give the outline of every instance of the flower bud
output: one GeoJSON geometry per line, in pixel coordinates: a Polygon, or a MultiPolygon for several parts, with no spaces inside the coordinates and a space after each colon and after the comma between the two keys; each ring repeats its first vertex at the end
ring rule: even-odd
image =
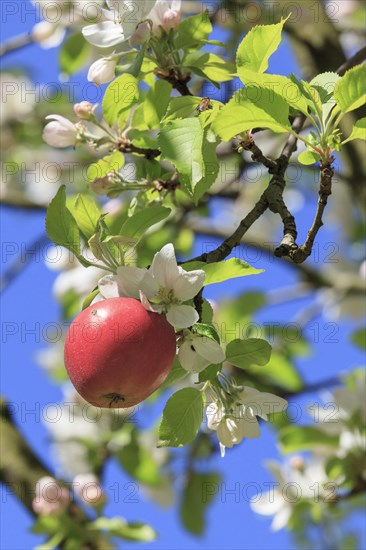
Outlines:
{"type": "Polygon", "coordinates": [[[92,82],[99,86],[100,85],[105,84],[113,80],[115,76],[116,58],[101,58],[92,64],[89,69],[87,77],[89,82],[92,82]]]}
{"type": "Polygon", "coordinates": [[[98,506],[105,503],[106,499],[105,493],[104,493],[96,476],[92,474],[79,474],[74,478],[73,483],[73,488],[75,493],[85,504],[93,506],[98,506]]]}
{"type": "Polygon", "coordinates": [[[176,11],[172,9],[168,9],[164,14],[162,20],[162,25],[165,30],[168,31],[171,29],[174,29],[178,27],[181,21],[181,15],[180,11],[176,11]]]}
{"type": "Polygon", "coordinates": [[[78,129],[74,124],[64,117],[59,115],[50,115],[45,118],[52,121],[45,126],[43,133],[43,139],[48,145],[59,148],[69,147],[70,146],[75,146],[78,140],[78,129]]]}
{"type": "Polygon", "coordinates": [[[32,502],[32,507],[35,513],[41,515],[47,515],[60,513],[64,511],[70,499],[70,494],[68,490],[60,486],[55,479],[49,476],[40,478],[36,485],[36,495],[32,502]]]}
{"type": "Polygon", "coordinates": [[[75,104],[73,109],[76,116],[81,119],[84,120],[88,120],[90,119],[93,112],[94,108],[93,104],[87,101],[82,101],[82,102],[75,104]]]}
{"type": "Polygon", "coordinates": [[[46,21],[42,21],[36,24],[35,24],[32,30],[31,35],[33,40],[38,43],[45,41],[52,37],[56,30],[56,25],[46,21]]]}
{"type": "Polygon", "coordinates": [[[144,23],[139,24],[135,32],[131,37],[129,41],[131,47],[135,47],[135,46],[143,44],[149,40],[151,35],[151,33],[149,25],[146,22],[144,23]]]}

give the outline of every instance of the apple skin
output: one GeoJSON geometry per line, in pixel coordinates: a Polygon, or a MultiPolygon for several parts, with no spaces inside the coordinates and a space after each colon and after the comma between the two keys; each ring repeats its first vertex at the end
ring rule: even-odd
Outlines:
{"type": "Polygon", "coordinates": [[[66,338],[64,355],[67,372],[78,393],[88,402],[94,406],[108,408],[128,408],[141,402],[149,396],[164,382],[172,367],[176,353],[176,337],[174,329],[167,321],[165,315],[147,311],[137,299],[119,297],[107,299],[90,306],[83,311],[76,317],[71,325],[66,338]]]}

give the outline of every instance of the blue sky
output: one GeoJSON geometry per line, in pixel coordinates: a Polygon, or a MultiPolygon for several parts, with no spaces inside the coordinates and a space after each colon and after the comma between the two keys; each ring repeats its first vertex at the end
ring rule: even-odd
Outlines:
{"type": "MultiPolygon", "coordinates": [[[[279,458],[273,431],[267,426],[263,426],[261,439],[250,440],[228,452],[224,460],[217,455],[210,460],[209,469],[221,470],[225,476],[217,498],[209,508],[206,532],[202,538],[193,537],[181,529],[177,506],[165,510],[157,507],[138,492],[138,503],[126,504],[123,491],[118,502],[109,502],[106,513],[111,516],[120,514],[130,520],[148,521],[160,534],[158,541],[147,546],[152,549],[218,549],[289,550],[293,548],[292,538],[284,531],[273,534],[269,532],[270,519],[255,515],[249,508],[247,492],[251,494],[251,483],[262,484],[273,480],[262,464],[268,458],[279,458]]],[[[50,382],[35,360],[35,353],[46,346],[40,328],[59,320],[59,307],[52,297],[52,287],[56,274],[46,268],[41,256],[31,263],[5,291],[2,306],[3,332],[1,390],[17,409],[16,417],[19,427],[36,451],[53,470],[54,464],[49,454],[48,433],[41,420],[43,406],[63,400],[60,388],[50,382]],[[15,334],[9,334],[15,325],[20,330],[15,334]],[[35,333],[25,333],[29,328],[35,328],[35,333]]],[[[354,324],[350,322],[341,323],[337,336],[338,342],[324,343],[327,319],[316,319],[320,333],[320,341],[314,344],[312,357],[299,361],[300,372],[310,383],[361,364],[363,357],[357,349],[349,344],[349,336],[354,324]]],[[[239,282],[231,282],[207,289],[207,297],[215,299],[247,290],[270,290],[291,284],[296,281],[295,273],[278,260],[263,256],[251,264],[266,269],[265,273],[257,277],[249,277],[239,282]]],[[[19,503],[2,487],[1,547],[8,550],[19,550],[33,547],[44,539],[27,532],[33,520],[19,503]]],[[[3,242],[25,247],[44,233],[44,214],[36,212],[2,208],[0,221],[3,242]]],[[[8,56],[2,67],[22,66],[27,69],[34,80],[42,83],[58,81],[56,49],[43,50],[37,46],[30,46],[8,56]]],[[[289,304],[268,308],[257,318],[258,322],[287,322],[307,300],[297,300],[289,304]]],[[[3,29],[3,40],[30,29],[35,20],[30,11],[9,16],[3,29]]],[[[286,74],[297,69],[290,49],[284,43],[271,60],[271,71],[286,74]]],[[[105,484],[110,495],[112,486],[117,482],[122,489],[130,479],[112,462],[107,466],[105,484]]],[[[339,236],[335,227],[321,229],[318,240],[320,249],[330,242],[338,242],[339,236]]],[[[299,227],[302,236],[308,228],[314,206],[313,202],[308,202],[302,212],[299,227]]],[[[319,401],[319,395],[309,396],[300,404],[319,401]]],[[[206,239],[198,238],[194,250],[198,253],[206,239]]],[[[140,548],[144,545],[124,543],[123,548],[140,548]]],[[[310,327],[306,335],[312,341],[313,333],[310,327]]],[[[8,259],[9,264],[14,260],[13,256],[8,259]]],[[[355,519],[356,525],[360,525],[360,520],[355,519]]],[[[85,73],[79,76],[85,81],[85,73]]],[[[216,204],[214,212],[221,207],[216,204]]]]}

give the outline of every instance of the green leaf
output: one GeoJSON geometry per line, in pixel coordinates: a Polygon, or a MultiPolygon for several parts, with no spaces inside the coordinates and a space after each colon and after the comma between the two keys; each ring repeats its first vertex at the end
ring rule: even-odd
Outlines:
{"type": "Polygon", "coordinates": [[[352,111],[363,105],[366,101],[366,86],[365,69],[364,65],[359,65],[347,71],[344,76],[339,79],[335,85],[334,94],[335,99],[340,109],[344,113],[352,111]]]}
{"type": "Polygon", "coordinates": [[[182,380],[186,377],[187,377],[189,373],[184,369],[181,366],[179,362],[178,357],[176,357],[172,368],[168,375],[168,376],[160,388],[164,389],[168,388],[173,385],[177,382],[182,380]]]}
{"type": "Polygon", "coordinates": [[[100,218],[102,214],[94,199],[88,195],[84,194],[78,194],[74,202],[69,206],[74,218],[75,219],[80,230],[85,239],[88,240],[94,235],[100,218]]]}
{"type": "Polygon", "coordinates": [[[120,230],[120,234],[126,237],[136,240],[140,240],[149,228],[167,218],[171,212],[170,208],[158,206],[153,206],[138,212],[125,220],[120,230]]]}
{"type": "Polygon", "coordinates": [[[175,41],[175,45],[177,49],[186,49],[196,47],[207,40],[212,31],[212,25],[210,21],[208,10],[194,16],[188,17],[183,20],[179,26],[178,35],[175,41]]]}
{"type": "Polygon", "coordinates": [[[266,88],[272,96],[272,100],[275,99],[275,96],[279,96],[291,107],[296,110],[301,112],[306,115],[308,114],[308,100],[303,94],[301,89],[296,81],[281,75],[267,74],[268,73],[260,74],[244,67],[241,70],[241,79],[247,87],[252,87],[253,91],[256,88],[266,88]]]}
{"type": "Polygon", "coordinates": [[[183,524],[188,531],[196,535],[201,535],[205,527],[205,511],[211,503],[214,498],[219,492],[220,475],[214,472],[208,473],[203,473],[191,471],[188,475],[185,487],[183,492],[180,513],[183,524]]]}
{"type": "Polygon", "coordinates": [[[311,87],[317,91],[319,95],[321,102],[323,105],[323,121],[325,122],[328,116],[336,103],[334,97],[334,89],[336,84],[340,77],[337,73],[331,72],[327,72],[317,75],[310,83],[311,87]]]}
{"type": "Polygon", "coordinates": [[[366,327],[357,330],[352,333],[351,338],[352,342],[356,345],[362,350],[366,350],[366,327]]]}
{"type": "Polygon", "coordinates": [[[353,140],[358,139],[366,140],[366,117],[357,121],[353,126],[351,135],[344,141],[342,142],[342,146],[343,145],[348,142],[353,140]]]}
{"type": "Polygon", "coordinates": [[[118,172],[123,166],[125,162],[124,156],[120,151],[115,151],[110,154],[104,157],[98,161],[90,165],[87,170],[87,179],[90,183],[96,179],[102,178],[111,172],[118,172]]]}
{"type": "Polygon", "coordinates": [[[304,165],[310,165],[320,161],[320,155],[312,151],[308,150],[299,154],[298,159],[299,162],[304,165]]]}
{"type": "Polygon", "coordinates": [[[292,363],[283,353],[273,350],[269,362],[264,366],[259,367],[251,366],[248,370],[256,376],[268,382],[273,383],[289,391],[297,391],[301,389],[303,385],[302,379],[292,363]]]}
{"type": "Polygon", "coordinates": [[[83,310],[90,306],[95,297],[99,294],[99,289],[95,289],[85,298],[82,304],[82,310],[83,310]]]}
{"type": "Polygon", "coordinates": [[[41,534],[52,535],[56,533],[61,528],[62,520],[61,516],[44,515],[40,515],[37,519],[33,526],[31,527],[31,531],[36,534],[41,534]]]}
{"type": "Polygon", "coordinates": [[[184,445],[192,441],[195,437],[201,425],[203,417],[204,396],[200,391],[194,388],[184,388],[171,396],[167,402],[163,412],[163,415],[159,429],[159,440],[158,447],[163,447],[167,446],[176,447],[184,445]]]}
{"type": "Polygon", "coordinates": [[[290,425],[281,429],[279,433],[279,439],[281,451],[285,453],[291,453],[311,449],[317,446],[326,446],[337,447],[340,438],[336,435],[331,435],[324,431],[312,426],[300,426],[290,425]]]}
{"type": "Polygon", "coordinates": [[[253,365],[258,365],[263,366],[267,364],[270,358],[272,349],[270,345],[266,340],[255,338],[251,338],[246,340],[236,339],[231,341],[226,348],[226,358],[228,362],[237,367],[245,369],[253,365]]]}
{"type": "Polygon", "coordinates": [[[218,334],[216,330],[213,325],[204,323],[197,323],[192,327],[192,331],[197,334],[211,339],[214,340],[218,343],[220,343],[220,339],[218,334]]]}
{"type": "Polygon", "coordinates": [[[177,120],[169,123],[161,130],[159,139],[162,156],[171,162],[176,168],[180,174],[182,183],[189,189],[193,189],[196,184],[203,178],[203,162],[202,153],[203,129],[198,118],[185,120],[177,120]]]}
{"type": "Polygon", "coordinates": [[[87,62],[90,50],[90,45],[86,42],[82,33],[74,33],[67,38],[60,49],[59,54],[59,63],[61,71],[69,75],[76,73],[87,62]]]}
{"type": "Polygon", "coordinates": [[[281,36],[283,27],[289,16],[285,19],[282,19],[280,23],[269,25],[261,25],[253,27],[243,39],[238,48],[236,56],[236,60],[239,77],[241,78],[241,66],[259,73],[265,72],[268,67],[268,61],[270,57],[277,49],[281,41],[281,36]]]}
{"type": "Polygon", "coordinates": [[[47,210],[46,219],[46,232],[49,238],[57,245],[62,246],[73,252],[76,256],[80,256],[80,233],[76,222],[72,215],[66,206],[66,188],[63,184],[59,189],[56,195],[52,200],[47,210]]]}
{"type": "Polygon", "coordinates": [[[132,436],[130,442],[126,445],[124,445],[122,450],[117,455],[118,460],[126,472],[139,482],[152,486],[161,485],[162,480],[157,462],[154,459],[151,451],[142,445],[138,440],[136,432],[132,432],[132,436]]]}
{"type": "Polygon", "coordinates": [[[264,270],[257,269],[252,267],[246,262],[237,258],[233,258],[220,262],[216,262],[207,264],[203,262],[190,262],[183,265],[184,269],[188,271],[201,269],[206,272],[205,286],[212,284],[219,283],[230,279],[262,273],[264,270]]]}
{"type": "Polygon", "coordinates": [[[199,383],[204,382],[208,380],[216,380],[218,373],[221,372],[222,368],[222,364],[216,365],[212,364],[207,367],[202,371],[199,374],[199,383]]]}
{"type": "Polygon", "coordinates": [[[291,132],[291,127],[288,120],[289,114],[289,106],[285,100],[280,96],[267,88],[259,88],[255,86],[249,86],[236,93],[226,106],[220,111],[213,124],[213,131],[225,141],[227,141],[241,132],[255,128],[267,128],[277,133],[291,132]]]}
{"type": "Polygon", "coordinates": [[[117,517],[112,518],[100,517],[88,525],[88,528],[92,530],[107,531],[110,536],[115,536],[129,541],[150,542],[157,538],[156,532],[147,524],[136,522],[127,523],[124,519],[117,517]]]}
{"type": "Polygon", "coordinates": [[[142,102],[135,111],[132,120],[132,124],[133,128],[148,129],[159,128],[161,120],[164,116],[166,112],[170,99],[172,87],[169,83],[163,80],[157,80],[147,93],[142,102]]]}
{"type": "Polygon", "coordinates": [[[103,114],[105,120],[111,127],[121,116],[124,121],[127,120],[129,112],[132,106],[138,101],[139,97],[138,80],[130,74],[126,73],[114,80],[108,87],[105,93],[102,104],[103,114]]]}
{"type": "Polygon", "coordinates": [[[171,162],[176,168],[179,173],[181,182],[188,193],[194,199],[196,203],[216,179],[219,167],[215,152],[217,143],[206,139],[208,135],[204,130],[198,117],[189,119],[171,121],[161,130],[159,140],[162,156],[171,162]]]}
{"type": "Polygon", "coordinates": [[[171,98],[166,114],[163,121],[165,123],[177,119],[181,118],[185,118],[193,114],[195,110],[201,101],[201,97],[191,96],[183,96],[179,97],[175,97],[171,98]]]}
{"type": "Polygon", "coordinates": [[[194,51],[186,57],[185,64],[187,67],[192,69],[199,68],[204,76],[210,81],[223,82],[231,80],[234,78],[235,70],[235,65],[221,58],[215,54],[199,51],[194,51]]]}

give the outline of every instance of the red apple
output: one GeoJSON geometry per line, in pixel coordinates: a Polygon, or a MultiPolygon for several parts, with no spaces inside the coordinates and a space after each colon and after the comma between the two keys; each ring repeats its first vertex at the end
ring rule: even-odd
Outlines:
{"type": "Polygon", "coordinates": [[[80,313],[71,324],[65,343],[65,365],[71,381],[81,396],[92,405],[100,407],[126,408],[138,404],[148,397],[163,383],[170,371],[176,354],[176,338],[174,329],[167,321],[165,316],[145,310],[140,302],[131,298],[110,298],[92,305],[80,313]]]}

